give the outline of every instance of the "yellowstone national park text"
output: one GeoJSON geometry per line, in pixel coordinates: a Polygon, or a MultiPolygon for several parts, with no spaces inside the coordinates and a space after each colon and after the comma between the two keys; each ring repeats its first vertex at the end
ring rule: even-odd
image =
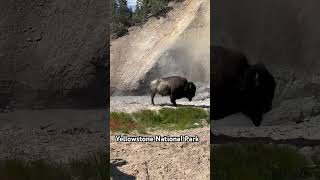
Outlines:
{"type": "Polygon", "coordinates": [[[134,136],[120,135],[116,135],[115,138],[117,142],[198,142],[200,141],[198,136],[181,135],[179,136],[162,136],[158,135],[152,136],[134,136]]]}

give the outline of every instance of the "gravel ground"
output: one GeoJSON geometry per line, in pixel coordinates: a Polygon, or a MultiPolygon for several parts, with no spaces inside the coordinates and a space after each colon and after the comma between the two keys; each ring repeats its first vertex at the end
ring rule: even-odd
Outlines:
{"type": "Polygon", "coordinates": [[[51,109],[49,110],[19,110],[7,113],[0,113],[0,159],[7,159],[16,158],[29,160],[32,159],[48,159],[56,161],[66,161],[71,158],[83,157],[87,155],[91,152],[107,150],[108,144],[108,133],[106,132],[107,122],[107,114],[105,109],[80,110],[78,109],[51,109]]]}
{"type": "Polygon", "coordinates": [[[210,175],[210,142],[209,127],[195,129],[176,132],[170,132],[160,131],[149,133],[147,135],[166,135],[170,136],[191,135],[189,136],[198,135],[200,142],[150,142],[146,143],[128,142],[116,142],[115,137],[116,133],[111,133],[111,152],[112,174],[112,179],[191,179],[209,179],[210,175]]]}
{"type": "MultiPolygon", "coordinates": [[[[166,107],[174,108],[171,103],[169,97],[162,97],[158,95],[157,94],[154,100],[156,106],[151,105],[151,97],[149,96],[113,96],[111,97],[110,106],[110,112],[116,111],[131,112],[138,111],[144,109],[157,110],[161,108],[166,107]]],[[[210,107],[210,104],[209,93],[202,93],[195,96],[195,98],[190,102],[184,98],[176,101],[178,105],[183,106],[190,106],[203,108],[209,111],[210,107]]]]}
{"type": "Polygon", "coordinates": [[[87,156],[89,153],[106,150],[107,148],[107,143],[106,136],[105,132],[99,131],[92,131],[88,129],[83,128],[61,129],[51,129],[45,130],[30,128],[13,128],[9,129],[0,129],[0,159],[10,159],[15,158],[27,160],[34,160],[43,159],[52,160],[57,162],[61,161],[65,162],[71,159],[79,158],[87,156]]]}
{"type": "Polygon", "coordinates": [[[274,139],[289,139],[295,138],[316,139],[320,139],[320,133],[319,129],[320,125],[320,116],[314,117],[310,121],[304,122],[297,124],[293,122],[291,123],[286,123],[283,125],[273,125],[269,126],[263,125],[259,127],[254,127],[251,121],[242,115],[238,114],[224,119],[220,121],[211,121],[212,132],[217,135],[222,134],[237,137],[270,137],[274,139]]]}
{"type": "Polygon", "coordinates": [[[320,106],[319,102],[313,97],[306,97],[302,98],[297,98],[284,101],[278,106],[274,107],[273,110],[266,114],[265,115],[262,124],[258,127],[254,127],[252,121],[240,113],[229,116],[223,119],[211,122],[211,129],[214,134],[222,134],[237,137],[241,136],[246,137],[270,137],[274,139],[286,139],[295,138],[316,139],[320,139],[320,133],[319,129],[320,125],[320,106]]]}
{"type": "Polygon", "coordinates": [[[16,110],[12,112],[4,113],[0,113],[0,128],[39,128],[49,126],[52,128],[83,128],[98,129],[102,130],[101,124],[106,124],[108,115],[107,113],[107,109],[55,109],[34,110],[30,110],[24,109],[26,110],[16,110]]]}

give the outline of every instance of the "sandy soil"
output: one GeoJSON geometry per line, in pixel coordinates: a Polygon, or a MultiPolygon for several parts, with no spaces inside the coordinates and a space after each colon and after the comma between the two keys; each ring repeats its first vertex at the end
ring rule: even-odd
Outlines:
{"type": "Polygon", "coordinates": [[[32,128],[15,128],[11,129],[0,129],[0,143],[1,141],[0,150],[1,152],[0,159],[10,159],[15,158],[29,160],[34,160],[43,159],[57,161],[57,162],[62,161],[66,162],[70,159],[81,158],[85,157],[90,153],[105,151],[107,148],[107,143],[106,136],[105,132],[101,131],[92,131],[89,129],[82,128],[58,129],[54,129],[44,130],[32,128]]]}
{"type": "Polygon", "coordinates": [[[30,160],[31,159],[50,159],[56,161],[66,161],[71,158],[83,157],[92,152],[107,150],[108,144],[108,133],[106,132],[107,126],[107,110],[101,109],[86,110],[72,109],[52,109],[48,110],[19,110],[8,113],[0,113],[0,159],[5,159],[18,158],[30,160]]]}
{"type": "Polygon", "coordinates": [[[197,142],[153,142],[145,143],[139,142],[115,142],[115,136],[118,133],[111,133],[111,152],[112,174],[112,179],[182,179],[209,179],[210,171],[210,142],[209,127],[195,129],[176,132],[170,132],[160,131],[149,133],[147,135],[166,135],[170,136],[191,135],[197,135],[201,141],[197,142]]]}
{"type": "Polygon", "coordinates": [[[106,124],[108,115],[107,113],[107,109],[56,109],[34,110],[30,110],[27,109],[23,110],[16,110],[12,112],[6,113],[0,113],[0,128],[39,128],[47,126],[51,128],[84,128],[97,129],[102,130],[101,124],[106,124]]]}

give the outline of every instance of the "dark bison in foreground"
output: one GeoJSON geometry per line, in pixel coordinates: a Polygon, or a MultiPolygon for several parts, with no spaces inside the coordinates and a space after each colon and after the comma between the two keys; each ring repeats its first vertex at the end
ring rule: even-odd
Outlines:
{"type": "Polygon", "coordinates": [[[259,126],[261,123],[263,114],[271,110],[276,84],[274,78],[263,64],[259,64],[249,65],[246,56],[239,52],[229,49],[217,46],[213,46],[213,68],[211,71],[212,82],[211,82],[213,106],[212,119],[217,120],[232,114],[239,112],[241,112],[250,118],[253,122],[255,126],[259,126]]]}
{"type": "Polygon", "coordinates": [[[170,100],[175,107],[176,105],[176,99],[180,99],[186,97],[190,102],[194,96],[196,91],[196,87],[193,82],[188,82],[186,78],[178,76],[170,76],[172,77],[168,77],[154,80],[150,83],[151,95],[151,102],[154,106],[154,97],[157,93],[163,96],[170,96],[170,100]]]}

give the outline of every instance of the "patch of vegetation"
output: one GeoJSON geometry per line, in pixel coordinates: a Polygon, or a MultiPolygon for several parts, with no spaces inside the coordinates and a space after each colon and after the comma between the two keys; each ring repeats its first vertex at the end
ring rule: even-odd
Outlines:
{"type": "Polygon", "coordinates": [[[320,153],[318,150],[318,152],[314,154],[311,158],[314,163],[315,163],[316,167],[310,170],[312,175],[314,178],[315,179],[320,179],[320,153]]]}
{"type": "Polygon", "coordinates": [[[188,107],[186,108],[180,108],[176,109],[164,108],[159,110],[159,115],[160,115],[162,120],[163,120],[162,124],[164,124],[168,129],[177,130],[188,129],[197,127],[201,124],[201,120],[205,120],[209,125],[209,113],[206,111],[200,108],[194,108],[188,107]]]}
{"type": "Polygon", "coordinates": [[[216,180],[292,180],[310,178],[315,179],[319,179],[319,165],[315,168],[311,169],[308,165],[306,158],[291,147],[287,146],[266,145],[258,144],[251,145],[245,144],[234,144],[230,145],[223,145],[213,149],[211,152],[211,168],[213,168],[212,178],[216,180]]]}
{"type": "Polygon", "coordinates": [[[148,110],[141,110],[141,111],[130,114],[130,115],[138,125],[138,129],[137,129],[139,133],[144,133],[146,132],[146,128],[155,128],[160,126],[162,121],[161,117],[159,115],[156,111],[148,110]]]}
{"type": "Polygon", "coordinates": [[[142,110],[138,112],[132,113],[116,112],[112,112],[110,118],[110,126],[111,130],[116,131],[120,131],[126,133],[133,130],[137,130],[141,133],[145,133],[147,129],[155,129],[176,130],[180,130],[194,128],[203,126],[203,119],[209,124],[209,113],[201,108],[186,107],[176,108],[177,109],[169,108],[163,108],[158,111],[146,110],[142,110]]]}
{"type": "MultiPolygon", "coordinates": [[[[156,16],[160,16],[166,14],[169,9],[167,6],[170,0],[137,0],[136,9],[133,13],[127,6],[127,0],[112,0],[112,16],[111,29],[111,33],[114,38],[120,37],[125,35],[128,33],[128,29],[130,26],[141,25],[145,23],[149,17],[156,16]]],[[[179,3],[182,0],[178,0],[179,3]]]]}
{"type": "Polygon", "coordinates": [[[110,117],[110,129],[111,129],[115,131],[119,131],[124,133],[128,133],[131,130],[136,128],[137,126],[137,125],[133,120],[132,116],[130,116],[130,114],[122,112],[111,112],[110,117]]]}
{"type": "Polygon", "coordinates": [[[0,179],[7,180],[21,180],[34,180],[38,179],[53,180],[74,180],[72,179],[85,180],[91,179],[100,180],[104,180],[109,178],[110,172],[109,157],[108,153],[102,152],[98,152],[83,159],[78,160],[74,159],[67,163],[59,163],[42,160],[27,161],[18,159],[14,160],[6,160],[0,161],[0,179]]]}

